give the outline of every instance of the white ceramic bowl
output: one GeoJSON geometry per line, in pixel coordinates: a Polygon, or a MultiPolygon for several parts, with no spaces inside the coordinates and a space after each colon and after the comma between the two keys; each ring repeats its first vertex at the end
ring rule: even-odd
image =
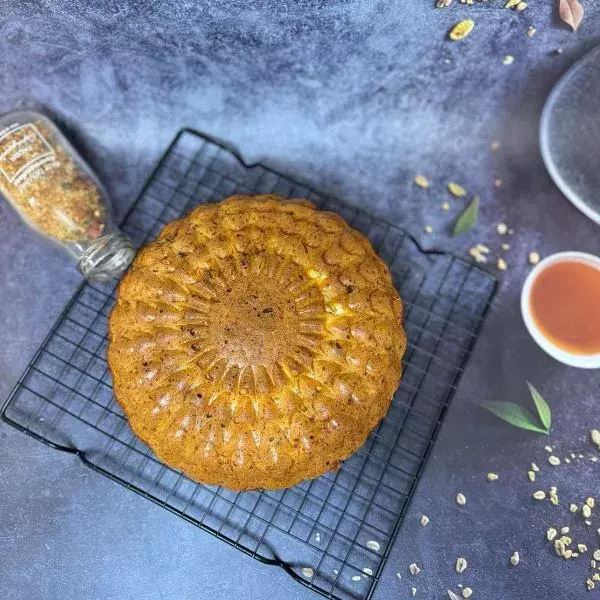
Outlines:
{"type": "Polygon", "coordinates": [[[546,338],[538,328],[531,313],[530,297],[533,284],[540,273],[549,266],[555,263],[574,260],[588,264],[600,270],[600,257],[580,252],[569,251],[554,254],[544,259],[530,272],[523,285],[521,296],[521,310],[524,322],[530,334],[536,342],[544,351],[557,360],[565,364],[576,367],[590,369],[600,368],[600,354],[586,355],[572,354],[557,346],[546,338]]]}

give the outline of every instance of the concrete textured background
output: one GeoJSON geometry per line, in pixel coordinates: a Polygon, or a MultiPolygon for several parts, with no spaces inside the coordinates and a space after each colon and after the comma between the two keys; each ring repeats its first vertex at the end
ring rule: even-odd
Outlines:
{"type": "MultiPolygon", "coordinates": [[[[419,598],[440,598],[460,582],[473,588],[475,598],[515,600],[542,596],[558,600],[585,597],[584,579],[591,574],[587,558],[563,563],[543,540],[546,527],[571,523],[574,540],[600,547],[599,519],[588,528],[564,506],[600,491],[600,463],[585,462],[542,471],[539,487],[558,486],[562,507],[533,502],[525,471],[532,460],[545,465],[544,438],[508,427],[473,406],[473,399],[525,399],[525,379],[531,380],[552,404],[555,422],[550,440],[560,457],[573,450],[592,451],[586,431],[600,424],[597,408],[600,372],[581,372],[554,362],[535,347],[520,322],[518,299],[530,249],[546,254],[567,249],[600,252],[598,229],[563,198],[545,172],[538,148],[538,120],[546,95],[567,67],[600,41],[600,5],[587,0],[584,24],[576,35],[560,24],[552,2],[532,1],[523,15],[502,9],[499,2],[435,10],[433,0],[304,2],[226,0],[222,2],[107,0],[103,2],[4,0],[0,15],[0,108],[9,109],[19,103],[39,103],[51,112],[94,167],[114,197],[117,215],[122,215],[171,138],[182,125],[202,129],[237,145],[246,159],[262,161],[393,220],[421,237],[423,245],[464,253],[471,244],[482,241],[497,250],[502,241],[493,230],[501,219],[515,229],[506,258],[510,266],[376,593],[375,598],[408,598],[413,584],[419,598]],[[446,181],[459,181],[482,197],[482,215],[476,229],[464,239],[451,240],[447,229],[462,205],[454,200],[451,214],[440,211],[446,181]],[[476,19],[476,28],[468,39],[455,44],[444,40],[450,25],[467,16],[476,19]],[[424,192],[411,183],[417,171],[429,176],[433,188],[424,192]],[[456,557],[466,556],[470,568],[460,577],[453,571],[456,557]],[[521,564],[511,569],[507,560],[514,550],[521,552],[521,564]],[[459,490],[469,498],[465,508],[458,507],[453,499],[459,490]],[[406,568],[414,560],[424,569],[415,579],[406,568]],[[496,471],[501,479],[492,485],[484,481],[487,471],[496,471]],[[428,528],[417,524],[422,512],[432,518],[428,528]],[[524,34],[530,24],[539,30],[531,40],[524,34]],[[505,54],[515,55],[514,65],[501,65],[505,54]],[[503,143],[499,152],[489,151],[492,139],[503,143]],[[432,236],[421,235],[426,222],[435,228],[432,236]],[[493,188],[496,176],[503,180],[502,188],[493,188]]],[[[278,570],[265,567],[163,510],[86,469],[77,459],[51,450],[2,424],[0,433],[0,589],[5,599],[75,599],[308,598],[314,596],[278,570]]],[[[0,206],[0,398],[5,398],[79,281],[67,258],[34,237],[3,202],[0,206]]]]}

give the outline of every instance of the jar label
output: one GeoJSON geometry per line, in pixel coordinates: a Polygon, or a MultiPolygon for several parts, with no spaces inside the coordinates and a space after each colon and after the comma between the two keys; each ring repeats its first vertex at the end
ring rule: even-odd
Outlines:
{"type": "Polygon", "coordinates": [[[21,192],[33,181],[39,178],[46,172],[59,166],[54,149],[33,123],[28,123],[21,125],[17,125],[0,134],[0,172],[8,182],[18,187],[21,192]]]}

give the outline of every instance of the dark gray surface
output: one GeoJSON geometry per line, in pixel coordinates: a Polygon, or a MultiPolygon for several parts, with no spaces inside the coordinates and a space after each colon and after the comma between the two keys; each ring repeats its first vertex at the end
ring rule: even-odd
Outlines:
{"type": "MultiPolygon", "coordinates": [[[[549,2],[534,3],[520,16],[497,4],[436,10],[430,0],[386,2],[226,2],[220,3],[111,1],[96,3],[47,1],[43,3],[7,0],[0,16],[0,108],[11,108],[20,98],[36,99],[52,109],[112,192],[121,215],[166,145],[181,126],[194,126],[236,143],[248,160],[259,159],[396,221],[418,234],[430,222],[437,233],[423,237],[423,245],[462,252],[480,240],[496,249],[501,242],[492,225],[502,219],[515,228],[507,258],[510,267],[391,557],[375,598],[408,597],[414,580],[418,598],[443,598],[444,590],[461,582],[474,588],[476,598],[516,600],[544,596],[550,599],[583,598],[588,559],[563,564],[543,541],[546,527],[568,523],[567,509],[533,502],[525,473],[529,460],[545,463],[544,439],[511,429],[471,406],[473,399],[523,399],[525,378],[534,382],[554,408],[555,426],[550,440],[561,452],[591,447],[584,435],[597,419],[600,372],[585,372],[562,366],[545,356],[528,337],[520,320],[517,295],[527,270],[526,251],[600,250],[599,231],[559,194],[543,168],[537,144],[538,121],[545,96],[568,65],[600,41],[600,6],[587,1],[585,23],[576,35],[559,25],[549,2]],[[474,233],[452,241],[446,232],[452,216],[439,210],[449,178],[463,183],[482,197],[482,217],[474,233]],[[443,40],[451,24],[467,15],[477,20],[470,39],[453,44],[443,40]],[[416,171],[428,174],[435,189],[423,192],[410,183],[416,171]],[[467,557],[470,568],[460,577],[452,566],[457,556],[467,557]],[[468,496],[467,506],[459,509],[453,498],[459,489],[468,496]],[[510,569],[507,557],[520,550],[521,565],[510,569]],[[416,560],[424,569],[415,579],[406,567],[416,560]],[[492,485],[484,481],[487,471],[499,472],[501,479],[492,485]],[[426,529],[417,524],[421,512],[433,519],[426,529]],[[534,39],[524,35],[530,23],[539,29],[534,39]],[[497,138],[503,149],[492,154],[488,147],[497,138]],[[516,56],[512,66],[500,64],[505,54],[516,56]],[[495,176],[505,183],[499,190],[492,185],[495,176]]],[[[7,599],[71,599],[312,598],[282,572],[264,567],[148,502],[84,468],[75,458],[55,452],[0,424],[0,590],[7,599]]],[[[33,237],[3,203],[0,207],[1,288],[0,319],[0,396],[4,399],[79,280],[66,259],[33,237]]],[[[546,469],[539,487],[557,484],[563,504],[600,491],[599,462],[546,469]]],[[[579,524],[573,537],[598,545],[597,519],[591,529],[579,524]]]]}

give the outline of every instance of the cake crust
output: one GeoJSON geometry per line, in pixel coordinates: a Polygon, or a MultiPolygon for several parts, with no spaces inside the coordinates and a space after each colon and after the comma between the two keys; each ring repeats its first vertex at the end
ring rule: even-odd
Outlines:
{"type": "Polygon", "coordinates": [[[166,463],[199,482],[239,490],[287,487],[337,468],[340,462],[361,447],[387,411],[401,376],[401,360],[406,347],[400,298],[393,287],[389,270],[364,236],[352,228],[337,214],[319,210],[307,201],[266,196],[234,196],[218,203],[201,205],[185,217],[167,225],[155,241],[142,248],[119,287],[116,304],[110,316],[108,357],[115,397],[123,409],[134,432],[166,463]]]}

